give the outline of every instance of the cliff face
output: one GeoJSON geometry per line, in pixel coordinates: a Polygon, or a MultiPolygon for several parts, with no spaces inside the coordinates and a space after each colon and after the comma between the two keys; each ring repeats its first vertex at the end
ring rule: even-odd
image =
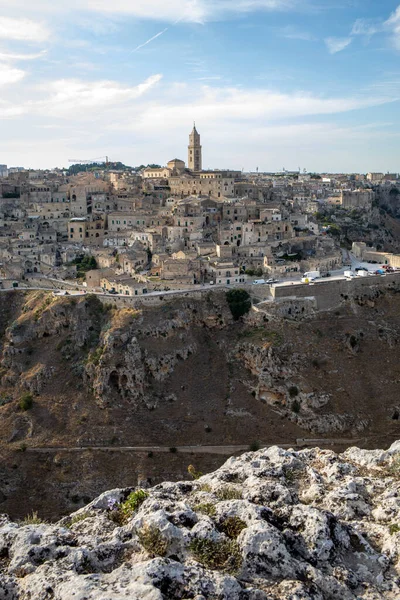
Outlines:
{"type": "Polygon", "coordinates": [[[394,600],[400,597],[399,572],[400,548],[400,445],[399,441],[386,450],[367,451],[352,448],[339,455],[327,450],[310,449],[297,452],[273,447],[230,459],[217,471],[191,481],[161,484],[147,490],[117,489],[105,493],[85,507],[53,525],[41,523],[31,516],[30,522],[12,523],[5,515],[0,518],[0,597],[10,600],[46,600],[53,598],[60,600],[121,600],[181,600],[192,598],[200,600],[394,600]]]}
{"type": "Polygon", "coordinates": [[[148,478],[155,482],[166,478],[182,478],[191,459],[202,469],[214,469],[222,463],[221,455],[203,454],[202,446],[248,446],[253,442],[301,445],[303,438],[327,439],[335,449],[352,437],[368,448],[399,438],[400,409],[398,390],[400,375],[397,352],[400,329],[399,295],[395,289],[363,298],[344,298],[338,310],[316,314],[311,312],[292,320],[278,316],[261,304],[242,321],[233,321],[223,292],[214,292],[202,301],[190,298],[166,301],[162,307],[137,309],[104,307],[96,297],[57,298],[42,292],[8,294],[8,303],[0,308],[0,450],[3,456],[0,471],[0,509],[21,517],[32,507],[52,518],[83,504],[110,485],[131,485],[148,478]],[[191,445],[194,459],[179,450],[191,445]],[[25,410],[22,401],[28,393],[31,404],[25,410]],[[170,447],[178,448],[175,454],[167,453],[170,447]],[[29,496],[23,491],[28,481],[29,496]]]}

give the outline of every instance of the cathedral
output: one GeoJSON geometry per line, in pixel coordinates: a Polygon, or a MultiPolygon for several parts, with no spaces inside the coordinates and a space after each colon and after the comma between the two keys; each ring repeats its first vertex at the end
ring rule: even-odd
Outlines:
{"type": "Polygon", "coordinates": [[[186,167],[185,162],[176,158],[168,162],[166,167],[151,168],[149,167],[143,170],[142,175],[144,179],[150,179],[154,181],[158,181],[158,185],[163,184],[168,186],[171,196],[174,196],[183,198],[189,196],[207,196],[217,198],[234,197],[234,188],[235,180],[240,178],[241,173],[237,171],[225,170],[211,170],[203,171],[202,166],[202,148],[199,134],[194,123],[192,131],[189,136],[188,155],[188,166],[186,167]]]}

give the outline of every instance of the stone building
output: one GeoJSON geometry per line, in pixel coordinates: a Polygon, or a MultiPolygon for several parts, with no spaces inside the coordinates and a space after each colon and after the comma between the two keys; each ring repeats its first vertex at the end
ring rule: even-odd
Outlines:
{"type": "Polygon", "coordinates": [[[381,252],[377,251],[375,247],[368,247],[365,242],[353,242],[352,247],[352,252],[356,258],[357,258],[361,261],[372,262],[376,263],[379,265],[386,265],[400,270],[400,255],[386,252],[381,252]]]}
{"type": "Polygon", "coordinates": [[[240,268],[231,261],[222,259],[223,260],[217,261],[209,265],[209,270],[213,281],[217,284],[222,284],[229,285],[235,283],[244,283],[246,280],[246,275],[241,273],[240,272],[240,268]]]}
{"type": "Polygon", "coordinates": [[[189,137],[188,156],[188,166],[191,171],[198,172],[202,170],[202,147],[200,141],[200,136],[196,129],[195,124],[189,137]]]}
{"type": "Polygon", "coordinates": [[[99,215],[92,219],[84,217],[76,217],[69,220],[68,227],[68,239],[70,242],[79,243],[97,246],[102,246],[104,241],[104,237],[106,221],[105,217],[99,215]]]}
{"type": "Polygon", "coordinates": [[[371,190],[356,190],[352,191],[348,190],[342,190],[340,197],[340,204],[343,208],[350,209],[359,208],[366,209],[370,209],[372,206],[372,202],[375,196],[374,192],[371,190]]]}
{"type": "Polygon", "coordinates": [[[188,173],[181,176],[173,176],[168,179],[168,184],[171,191],[171,195],[183,198],[191,195],[196,196],[200,195],[211,196],[217,198],[234,196],[234,188],[235,180],[239,172],[229,171],[204,171],[194,174],[188,173]]]}

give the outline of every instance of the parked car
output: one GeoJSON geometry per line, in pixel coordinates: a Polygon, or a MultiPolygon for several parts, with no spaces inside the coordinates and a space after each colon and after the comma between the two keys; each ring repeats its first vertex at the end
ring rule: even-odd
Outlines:
{"type": "Polygon", "coordinates": [[[268,284],[278,283],[278,280],[277,279],[269,278],[271,279],[267,279],[265,283],[268,284]]]}

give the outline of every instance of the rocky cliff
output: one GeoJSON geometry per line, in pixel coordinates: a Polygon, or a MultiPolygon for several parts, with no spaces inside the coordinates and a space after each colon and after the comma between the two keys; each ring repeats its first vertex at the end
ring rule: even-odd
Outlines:
{"type": "Polygon", "coordinates": [[[273,305],[259,304],[244,319],[234,322],[223,291],[215,291],[201,300],[190,297],[163,300],[161,306],[130,308],[129,300],[117,307],[102,304],[95,296],[58,298],[43,292],[9,294],[0,309],[0,509],[19,518],[32,508],[51,519],[81,506],[103,490],[116,485],[131,485],[150,478],[152,482],[183,477],[190,461],[207,471],[217,468],[234,447],[248,448],[252,443],[298,445],[324,442],[335,450],[356,442],[366,447],[376,447],[400,438],[399,369],[397,348],[400,335],[400,296],[396,287],[385,291],[370,291],[366,297],[344,297],[336,310],[318,313],[311,311],[285,317],[273,312],[273,305]],[[204,453],[208,447],[219,447],[218,453],[204,453]]]}
{"type": "Polygon", "coordinates": [[[351,448],[342,454],[316,449],[297,451],[272,447],[230,459],[214,473],[202,476],[192,468],[193,481],[162,483],[151,489],[117,489],[104,493],[90,504],[55,524],[40,523],[34,515],[24,522],[11,522],[4,514],[0,521],[0,598],[10,600],[164,600],[380,600],[394,600],[400,598],[400,443],[396,442],[386,451],[351,448]]]}

